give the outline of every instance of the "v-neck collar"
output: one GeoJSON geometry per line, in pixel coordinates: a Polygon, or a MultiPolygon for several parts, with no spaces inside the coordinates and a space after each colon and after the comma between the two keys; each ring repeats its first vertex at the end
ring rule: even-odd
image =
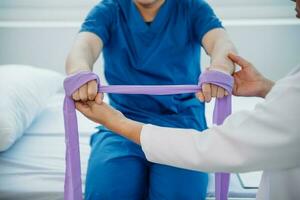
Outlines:
{"type": "Polygon", "coordinates": [[[130,14],[129,21],[131,29],[132,30],[139,32],[144,32],[151,31],[156,32],[160,27],[164,27],[165,23],[169,20],[168,19],[170,8],[170,2],[175,0],[165,0],[165,2],[161,6],[158,11],[156,15],[151,24],[152,25],[147,25],[142,16],[136,5],[132,0],[130,4],[130,14]]]}

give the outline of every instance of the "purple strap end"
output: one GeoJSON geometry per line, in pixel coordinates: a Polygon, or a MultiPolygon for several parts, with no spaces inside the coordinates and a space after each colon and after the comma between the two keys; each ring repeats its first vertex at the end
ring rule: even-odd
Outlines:
{"type": "MultiPolygon", "coordinates": [[[[200,78],[200,86],[204,83],[211,83],[219,86],[225,89],[230,95],[227,96],[221,99],[216,99],[213,114],[213,124],[220,125],[223,123],[226,118],[226,117],[230,115],[232,110],[231,103],[231,95],[234,81],[233,77],[221,72],[211,71],[207,71],[201,75],[200,78]]],[[[216,200],[227,200],[228,196],[229,189],[230,175],[229,173],[215,173],[215,192],[216,200]]]]}

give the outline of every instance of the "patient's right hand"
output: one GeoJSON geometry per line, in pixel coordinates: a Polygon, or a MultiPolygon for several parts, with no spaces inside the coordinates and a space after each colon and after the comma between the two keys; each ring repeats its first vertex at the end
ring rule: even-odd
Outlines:
{"type": "Polygon", "coordinates": [[[266,78],[259,72],[256,69],[252,64],[245,59],[241,57],[231,53],[228,56],[233,62],[241,67],[241,70],[238,71],[233,74],[234,80],[234,82],[233,95],[238,96],[255,96],[264,98],[268,93],[270,91],[274,84],[274,82],[266,78]]]}
{"type": "Polygon", "coordinates": [[[97,104],[101,104],[103,99],[103,93],[98,93],[98,89],[96,80],[93,80],[83,85],[77,90],[74,92],[72,96],[73,100],[83,102],[91,101],[95,101],[97,104]]]}

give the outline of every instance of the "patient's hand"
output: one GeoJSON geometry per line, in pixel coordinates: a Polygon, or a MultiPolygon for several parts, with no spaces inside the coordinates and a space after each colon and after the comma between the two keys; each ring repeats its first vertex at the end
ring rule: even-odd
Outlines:
{"type": "Polygon", "coordinates": [[[219,86],[212,84],[204,83],[202,86],[202,90],[200,92],[196,93],[197,98],[202,102],[210,102],[212,98],[223,98],[223,97],[228,95],[228,92],[223,88],[219,86]]]}
{"type": "Polygon", "coordinates": [[[97,93],[97,84],[96,80],[93,80],[83,85],[77,90],[74,92],[72,96],[73,100],[78,101],[85,102],[90,101],[94,101],[99,104],[101,104],[103,99],[103,93],[97,93]]]}
{"type": "Polygon", "coordinates": [[[274,82],[266,78],[260,73],[259,73],[253,65],[249,62],[243,58],[232,53],[227,56],[233,61],[233,62],[241,67],[241,70],[236,72],[233,74],[234,80],[234,82],[233,95],[240,96],[253,96],[262,97],[264,98],[274,85],[274,82]]]}
{"type": "Polygon", "coordinates": [[[110,106],[103,102],[99,104],[94,101],[90,101],[82,102],[80,101],[75,103],[76,109],[78,110],[84,115],[91,120],[97,123],[99,123],[107,127],[108,128],[113,130],[115,126],[118,126],[120,121],[121,121],[125,118],[123,114],[110,106]]]}
{"type": "MultiPolygon", "coordinates": [[[[216,28],[207,32],[203,37],[201,42],[207,54],[210,56],[211,60],[209,70],[215,70],[230,74],[234,73],[235,67],[231,60],[227,56],[228,52],[236,52],[235,46],[229,37],[226,31],[222,28],[216,28]]],[[[200,101],[210,102],[213,97],[220,98],[224,98],[222,97],[229,95],[223,88],[213,84],[202,84],[202,90],[196,94],[200,101]]]]}

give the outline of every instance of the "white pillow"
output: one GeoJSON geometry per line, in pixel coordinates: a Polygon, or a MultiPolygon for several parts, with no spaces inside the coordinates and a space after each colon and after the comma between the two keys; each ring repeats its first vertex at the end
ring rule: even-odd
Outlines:
{"type": "Polygon", "coordinates": [[[59,90],[62,86],[64,76],[56,72],[44,69],[36,68],[31,66],[17,65],[2,65],[0,68],[0,152],[8,149],[17,139],[21,137],[25,129],[29,127],[29,126],[42,109],[47,102],[48,98],[59,90]]]}

